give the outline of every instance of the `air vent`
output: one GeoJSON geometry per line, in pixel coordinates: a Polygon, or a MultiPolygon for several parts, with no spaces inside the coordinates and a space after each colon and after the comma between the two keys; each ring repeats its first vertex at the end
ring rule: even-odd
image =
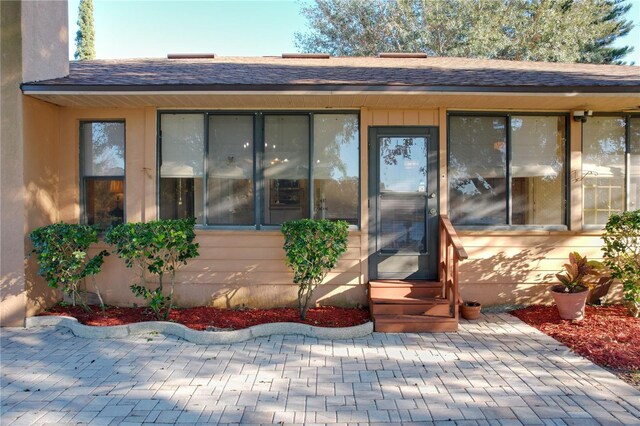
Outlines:
{"type": "Polygon", "coordinates": [[[169,54],[167,55],[167,59],[212,59],[216,57],[217,56],[213,53],[193,53],[177,54],[173,53],[175,54],[169,54]]]}
{"type": "Polygon", "coordinates": [[[283,59],[328,59],[331,57],[329,54],[321,53],[283,53],[282,56],[283,59]]]}
{"type": "Polygon", "coordinates": [[[422,59],[427,58],[427,54],[425,53],[414,53],[392,52],[386,52],[384,53],[379,53],[378,57],[381,58],[411,58],[422,59]]]}

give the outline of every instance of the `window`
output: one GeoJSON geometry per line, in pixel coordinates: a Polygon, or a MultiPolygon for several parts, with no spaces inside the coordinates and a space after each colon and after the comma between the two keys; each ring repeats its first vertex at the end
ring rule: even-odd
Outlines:
{"type": "Polygon", "coordinates": [[[249,226],[255,228],[265,226],[277,226],[285,221],[308,217],[346,220],[352,224],[358,224],[359,158],[358,114],[336,113],[194,113],[161,113],[159,141],[160,163],[160,218],[173,218],[195,216],[199,224],[207,226],[249,226]]]}
{"type": "Polygon", "coordinates": [[[112,225],[123,223],[124,219],[125,135],[125,122],[80,122],[81,183],[83,215],[84,222],[91,225],[98,225],[101,229],[105,229],[112,225]]]}
{"type": "Polygon", "coordinates": [[[315,114],[314,119],[314,148],[313,152],[314,206],[313,217],[319,219],[336,219],[343,220],[355,225],[358,221],[359,179],[359,143],[358,120],[357,115],[335,114],[315,114]]]}
{"type": "Polygon", "coordinates": [[[207,224],[250,225],[254,223],[254,181],[253,177],[254,169],[253,153],[254,149],[254,117],[249,115],[213,115],[209,117],[208,166],[208,209],[207,224]]]}
{"type": "Polygon", "coordinates": [[[566,224],[566,116],[508,115],[453,115],[449,116],[449,214],[453,223],[460,225],[495,225],[562,226],[566,224]]]}
{"type": "Polygon", "coordinates": [[[203,191],[204,147],[204,116],[200,114],[162,114],[160,122],[161,127],[160,172],[160,218],[180,218],[195,217],[198,224],[204,224],[203,207],[204,200],[203,191]]]}
{"type": "Polygon", "coordinates": [[[264,185],[265,191],[264,204],[264,224],[280,224],[285,221],[309,217],[309,115],[266,115],[264,121],[264,185]]]}
{"type": "Polygon", "coordinates": [[[639,208],[638,203],[640,195],[640,117],[613,117],[598,116],[589,118],[587,122],[583,124],[583,148],[582,165],[583,187],[583,224],[587,226],[600,226],[606,223],[610,214],[627,210],[634,210],[639,208]]]}

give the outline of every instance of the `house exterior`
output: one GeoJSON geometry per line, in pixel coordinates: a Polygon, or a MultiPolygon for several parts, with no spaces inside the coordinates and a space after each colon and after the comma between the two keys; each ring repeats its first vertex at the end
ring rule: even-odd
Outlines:
{"type": "MultiPolygon", "coordinates": [[[[460,296],[487,304],[525,304],[549,301],[545,290],[571,250],[599,258],[601,229],[610,212],[637,209],[640,198],[640,67],[521,62],[386,54],[372,59],[295,55],[253,58],[179,56],[174,58],[73,62],[46,69],[51,75],[16,78],[12,81],[20,125],[12,139],[15,151],[5,155],[5,82],[3,61],[3,202],[6,179],[13,181],[15,212],[3,209],[3,249],[12,251],[15,281],[3,272],[2,325],[14,325],[56,300],[37,276],[33,258],[18,266],[30,248],[25,236],[36,227],[59,221],[95,223],[105,227],[123,221],[143,221],[196,216],[200,256],[177,274],[176,301],[180,306],[263,307],[291,305],[297,294],[285,262],[279,223],[305,217],[347,220],[351,225],[348,251],[315,294],[319,304],[367,305],[367,284],[374,279],[438,279],[439,217],[447,214],[470,258],[459,264],[460,296]],[[12,250],[9,241],[17,241],[21,250],[12,250]],[[6,164],[15,169],[6,177],[6,164]]],[[[129,287],[135,275],[112,255],[98,277],[106,303],[128,305],[135,302],[129,287]]]]}

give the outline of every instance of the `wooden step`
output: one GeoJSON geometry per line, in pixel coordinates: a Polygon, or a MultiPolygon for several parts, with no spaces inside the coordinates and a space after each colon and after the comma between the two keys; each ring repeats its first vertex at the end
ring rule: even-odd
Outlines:
{"type": "Polygon", "coordinates": [[[405,297],[397,299],[375,298],[370,299],[371,315],[391,315],[427,315],[443,317],[447,317],[451,316],[449,301],[441,298],[434,298],[422,299],[405,297]]]}
{"type": "Polygon", "coordinates": [[[440,282],[436,281],[410,280],[377,280],[369,282],[369,297],[381,299],[393,299],[410,298],[419,299],[436,297],[442,295],[442,287],[440,282]]]}
{"type": "Polygon", "coordinates": [[[396,333],[405,332],[456,332],[458,329],[458,321],[454,318],[448,318],[420,315],[376,315],[374,318],[374,330],[377,332],[396,333]]]}

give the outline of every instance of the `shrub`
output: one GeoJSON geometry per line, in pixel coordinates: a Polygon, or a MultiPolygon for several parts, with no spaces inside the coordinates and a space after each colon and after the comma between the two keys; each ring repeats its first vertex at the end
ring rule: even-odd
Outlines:
{"type": "Polygon", "coordinates": [[[173,297],[175,285],[175,274],[179,267],[186,264],[188,259],[197,257],[199,245],[193,242],[195,238],[195,217],[190,219],[162,220],[143,223],[125,223],[112,228],[105,237],[105,241],[114,246],[114,253],[124,260],[127,267],[135,267],[139,270],[140,283],[129,286],[134,294],[147,300],[157,319],[167,319],[173,307],[173,297]],[[146,271],[158,276],[158,287],[152,290],[148,288],[145,276],[146,271]],[[170,291],[168,296],[164,296],[163,290],[163,278],[166,273],[170,273],[170,291]]]}
{"type": "Polygon", "coordinates": [[[285,222],[282,226],[282,230],[285,240],[284,247],[287,263],[292,269],[294,273],[294,281],[298,286],[298,304],[300,312],[300,318],[304,321],[308,309],[308,305],[315,287],[321,283],[329,271],[334,268],[339,258],[347,250],[348,230],[348,223],[344,221],[301,219],[301,220],[285,222]]]}
{"type": "Polygon", "coordinates": [[[624,297],[631,315],[636,317],[640,316],[640,210],[610,215],[605,228],[605,232],[602,237],[604,244],[603,250],[604,254],[604,262],[611,271],[612,277],[618,279],[623,284],[624,297]]]}
{"type": "Polygon", "coordinates": [[[98,285],[95,280],[95,275],[99,273],[104,262],[104,257],[109,255],[108,251],[103,250],[91,258],[88,254],[88,250],[91,245],[98,242],[98,229],[94,226],[75,224],[68,224],[61,222],[36,229],[29,234],[33,247],[32,253],[36,253],[39,266],[39,273],[46,281],[49,287],[56,288],[60,286],[63,292],[71,296],[73,305],[77,302],[86,310],[90,310],[79,291],[79,283],[87,277],[91,278],[104,313],[105,307],[98,285]]]}

